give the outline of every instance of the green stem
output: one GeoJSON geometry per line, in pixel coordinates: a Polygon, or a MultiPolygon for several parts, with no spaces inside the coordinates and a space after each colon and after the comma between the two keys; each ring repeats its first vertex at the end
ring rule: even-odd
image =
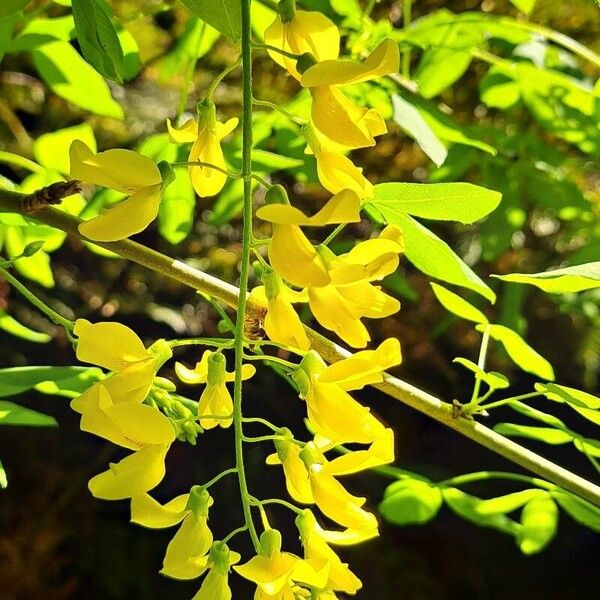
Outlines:
{"type": "MultiPolygon", "coordinates": [[[[402,11],[403,29],[406,30],[410,25],[412,18],[412,0],[402,0],[402,11]]],[[[411,50],[409,46],[402,54],[402,61],[401,70],[403,78],[410,79],[410,74],[411,50]]]]}
{"type": "Polygon", "coordinates": [[[263,418],[259,417],[245,417],[242,419],[244,423],[259,423],[274,431],[275,432],[279,432],[280,428],[269,421],[263,418]]]}
{"type": "Polygon", "coordinates": [[[201,161],[194,161],[190,162],[184,161],[182,162],[171,163],[171,167],[193,167],[197,166],[216,170],[224,174],[233,179],[241,179],[241,173],[235,173],[214,164],[201,161]]]}
{"type": "Polygon", "coordinates": [[[256,506],[260,506],[268,504],[275,504],[283,506],[298,514],[302,513],[302,510],[290,503],[282,499],[275,498],[271,498],[262,500],[259,500],[253,497],[251,503],[256,506]]]}
{"type": "Polygon", "coordinates": [[[194,74],[197,61],[197,56],[205,34],[207,25],[205,21],[203,21],[194,45],[196,51],[189,61],[184,77],[184,84],[180,94],[176,116],[178,119],[186,109],[190,91],[190,85],[194,74]]]}
{"type": "MultiPolygon", "coordinates": [[[[484,330],[480,350],[478,361],[478,366],[481,370],[485,370],[485,364],[490,336],[490,327],[488,324],[484,330]]],[[[468,406],[477,406],[482,380],[478,373],[475,377],[475,382],[471,399],[468,406]]]]}
{"type": "Polygon", "coordinates": [[[258,49],[261,49],[273,51],[293,60],[298,60],[300,57],[300,55],[289,52],[277,47],[268,44],[262,43],[252,43],[252,46],[258,49]]]}
{"type": "Polygon", "coordinates": [[[209,488],[216,483],[221,479],[231,474],[237,473],[237,468],[231,468],[223,471],[217,475],[208,482],[201,487],[203,487],[207,489],[209,488]]]}
{"type": "Polygon", "coordinates": [[[543,392],[531,392],[524,394],[520,395],[503,399],[486,404],[480,404],[478,408],[487,410],[501,406],[512,402],[519,401],[536,397],[543,395],[543,392]]]}
{"type": "Polygon", "coordinates": [[[4,151],[0,151],[0,163],[10,164],[18,167],[23,168],[35,173],[38,172],[40,173],[45,171],[43,167],[32,161],[24,157],[8,152],[4,151]]]}
{"type": "Polygon", "coordinates": [[[233,340],[218,338],[191,338],[187,339],[181,339],[169,341],[168,344],[171,348],[193,345],[205,345],[223,348],[228,348],[233,347],[233,340]]]}
{"type": "Polygon", "coordinates": [[[252,70],[251,29],[251,0],[241,0],[242,18],[242,79],[243,93],[242,150],[243,204],[242,245],[241,268],[236,317],[235,338],[235,374],[233,398],[233,420],[235,436],[235,451],[241,501],[246,525],[256,551],[260,550],[260,541],[253,521],[245,472],[243,446],[242,369],[244,350],[244,321],[248,291],[250,260],[250,245],[252,234],[252,70]]]}
{"type": "Polygon", "coordinates": [[[305,126],[308,122],[307,120],[292,114],[286,110],[276,104],[269,101],[253,99],[254,105],[269,108],[278,112],[293,122],[301,126],[305,126]]]}
{"type": "Polygon", "coordinates": [[[74,322],[62,316],[51,308],[31,292],[18,280],[6,270],[0,266],[0,276],[5,279],[8,283],[16,289],[32,304],[48,317],[53,322],[57,325],[64,327],[68,332],[72,332],[74,328],[74,322]]]}
{"type": "Polygon", "coordinates": [[[344,230],[347,224],[346,223],[342,223],[337,226],[336,227],[326,238],[322,243],[322,245],[327,246],[344,230]]]}
{"type": "Polygon", "coordinates": [[[236,61],[223,70],[212,82],[208,89],[206,93],[206,99],[211,101],[215,90],[224,78],[240,66],[242,60],[241,56],[236,59],[236,61]]]}
{"type": "Polygon", "coordinates": [[[248,436],[244,436],[244,442],[251,443],[258,443],[270,441],[282,441],[294,444],[301,447],[305,447],[305,443],[298,440],[281,435],[267,435],[263,436],[254,436],[256,437],[248,436]]]}
{"type": "Polygon", "coordinates": [[[296,364],[281,358],[263,354],[259,355],[245,355],[244,359],[248,361],[263,361],[270,362],[275,364],[279,364],[288,369],[296,369],[298,365],[296,364]]]}
{"type": "Polygon", "coordinates": [[[225,543],[229,542],[234,536],[247,530],[248,529],[247,524],[243,526],[238,528],[229,533],[222,541],[225,543]]]}

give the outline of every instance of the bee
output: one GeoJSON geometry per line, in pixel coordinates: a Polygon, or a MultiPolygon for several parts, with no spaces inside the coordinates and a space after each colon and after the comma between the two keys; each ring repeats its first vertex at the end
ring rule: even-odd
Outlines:
{"type": "Polygon", "coordinates": [[[253,341],[264,339],[266,334],[263,327],[264,319],[266,315],[267,311],[266,307],[260,307],[254,308],[255,307],[248,309],[244,318],[244,336],[249,340],[255,340],[253,341]]]}
{"type": "Polygon", "coordinates": [[[81,182],[74,180],[64,182],[56,182],[40,189],[26,196],[22,201],[22,207],[25,213],[35,213],[45,208],[50,205],[60,204],[64,198],[75,194],[81,192],[81,182]]]}

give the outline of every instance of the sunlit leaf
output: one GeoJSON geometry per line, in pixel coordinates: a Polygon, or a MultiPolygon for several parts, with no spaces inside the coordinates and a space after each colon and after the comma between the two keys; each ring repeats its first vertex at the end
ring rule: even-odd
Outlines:
{"type": "Polygon", "coordinates": [[[401,526],[423,524],[429,521],[435,517],[443,504],[442,495],[439,488],[426,482],[410,479],[405,479],[393,483],[386,488],[384,498],[379,507],[379,511],[388,522],[401,526]]]}
{"type": "Polygon", "coordinates": [[[589,393],[570,387],[553,383],[536,383],[535,389],[544,393],[548,399],[560,402],[567,402],[575,407],[579,407],[593,409],[600,409],[600,398],[589,393]]]}
{"type": "MultiPolygon", "coordinates": [[[[66,367],[37,366],[35,367],[19,367],[0,369],[0,397],[6,397],[19,394],[45,382],[54,382],[58,388],[62,390],[60,382],[64,380],[71,390],[73,388],[75,379],[82,382],[83,390],[100,377],[101,371],[96,368],[82,367],[78,366],[66,367]]],[[[44,393],[53,393],[49,391],[44,393]]]]}
{"type": "Polygon", "coordinates": [[[397,213],[405,213],[418,217],[429,219],[449,221],[456,221],[466,224],[472,223],[486,216],[496,208],[501,200],[501,196],[498,192],[468,183],[437,183],[433,184],[392,182],[377,184],[374,188],[375,192],[374,199],[371,203],[384,215],[393,215],[397,213]]]}
{"type": "Polygon", "coordinates": [[[587,501],[561,490],[555,490],[550,492],[552,496],[565,512],[571,516],[574,520],[600,534],[600,509],[587,501]]]}
{"type": "Polygon", "coordinates": [[[55,418],[21,406],[8,401],[0,400],[0,425],[25,426],[40,426],[44,427],[51,426],[58,426],[55,418]]]}
{"type": "Polygon", "coordinates": [[[566,425],[559,419],[553,415],[544,412],[520,401],[512,401],[507,405],[517,412],[532,419],[542,422],[554,428],[561,429],[566,431],[567,429],[566,425]]]}
{"type": "Polygon", "coordinates": [[[8,487],[8,480],[7,476],[6,471],[1,461],[0,462],[0,488],[5,489],[8,487]]]}
{"type": "Polygon", "coordinates": [[[572,293],[600,287],[600,261],[588,263],[539,273],[529,274],[518,274],[514,273],[505,275],[493,275],[491,276],[506,281],[533,285],[549,293],[572,293]]]}
{"type": "Polygon", "coordinates": [[[512,4],[516,7],[522,12],[528,15],[532,12],[536,4],[536,0],[510,0],[512,4]]]}
{"type": "Polygon", "coordinates": [[[33,59],[36,67],[41,77],[54,93],[68,101],[95,114],[122,119],[123,113],[121,106],[113,99],[106,83],[98,73],[86,63],[70,44],[61,40],[43,45],[33,51],[33,59]]]}
{"type": "Polygon", "coordinates": [[[505,389],[511,386],[506,377],[500,373],[494,372],[487,372],[482,369],[480,369],[478,365],[467,359],[462,357],[453,358],[453,362],[460,364],[472,372],[488,385],[491,390],[505,389]]]}
{"type": "Polygon", "coordinates": [[[488,323],[488,320],[482,312],[457,294],[432,281],[430,284],[435,295],[438,300],[446,310],[463,319],[477,323],[484,324],[488,323]]]}
{"type": "MultiPolygon", "coordinates": [[[[525,371],[536,375],[547,380],[554,380],[554,371],[551,364],[528,344],[519,334],[505,326],[496,324],[493,324],[489,326],[489,333],[491,338],[501,343],[509,356],[515,364],[525,371]]],[[[480,325],[476,325],[477,330],[482,332],[486,326],[480,325]]]]}
{"type": "Polygon", "coordinates": [[[501,423],[494,426],[494,431],[507,436],[523,437],[553,445],[560,445],[573,441],[573,436],[568,432],[548,427],[526,426],[508,423],[501,423]]]}
{"type": "Polygon", "coordinates": [[[16,13],[24,8],[31,0],[3,0],[2,4],[0,4],[0,18],[6,17],[12,14],[16,13]]]}
{"type": "Polygon", "coordinates": [[[445,146],[443,145],[415,107],[401,96],[397,94],[392,94],[393,112],[393,118],[400,128],[410,135],[417,143],[422,150],[439,167],[446,159],[448,152],[445,146]]]}
{"type": "Polygon", "coordinates": [[[522,527],[517,536],[517,542],[522,552],[528,555],[540,552],[552,539],[556,533],[558,522],[559,512],[557,507],[550,494],[545,493],[542,495],[534,498],[527,503],[523,510],[521,520],[522,527]]]}
{"type": "Polygon", "coordinates": [[[239,41],[241,34],[241,3],[237,0],[182,0],[183,4],[194,14],[207,23],[219,31],[228,38],[234,42],[239,41]]]}
{"type": "Polygon", "coordinates": [[[514,511],[530,501],[532,499],[541,495],[545,495],[545,492],[538,489],[528,489],[525,490],[486,500],[481,500],[477,506],[477,510],[481,515],[504,514],[509,513],[514,511]]]}
{"type": "Polygon", "coordinates": [[[52,339],[51,336],[45,333],[35,331],[25,326],[9,315],[5,311],[0,308],[0,329],[14,336],[36,343],[47,343],[52,339]]]}

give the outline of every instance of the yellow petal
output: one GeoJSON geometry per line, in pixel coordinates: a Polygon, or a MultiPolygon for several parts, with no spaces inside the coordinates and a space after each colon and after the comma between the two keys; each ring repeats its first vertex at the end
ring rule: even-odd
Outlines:
{"type": "Polygon", "coordinates": [[[287,583],[294,566],[300,559],[288,553],[277,553],[271,557],[259,555],[252,558],[245,564],[233,567],[234,570],[243,577],[255,583],[265,592],[270,595],[274,595],[280,592],[287,583]]]}
{"type": "Polygon", "coordinates": [[[186,506],[189,498],[189,494],[184,494],[176,497],[162,505],[148,494],[145,493],[131,498],[131,521],[144,527],[155,529],[171,527],[181,522],[189,512],[186,506]]]}
{"type": "Polygon", "coordinates": [[[78,319],[75,323],[74,334],[79,338],[76,351],[76,356],[80,361],[98,365],[112,371],[121,371],[132,363],[148,358],[149,354],[140,339],[134,331],[121,323],[113,322],[102,322],[93,324],[84,319],[78,319]]]}
{"type": "Polygon", "coordinates": [[[301,85],[305,87],[311,87],[327,85],[346,85],[359,83],[384,76],[393,73],[397,73],[399,69],[399,53],[398,44],[390,39],[386,39],[378,45],[368,57],[362,63],[345,59],[319,61],[319,62],[306,70],[302,76],[301,85]]]}
{"type": "Polygon", "coordinates": [[[395,338],[388,338],[382,342],[377,349],[360,351],[350,357],[329,365],[319,376],[319,383],[334,383],[346,391],[360,389],[366,385],[378,383],[383,380],[382,372],[391,367],[401,364],[401,350],[399,341],[395,338]]]}
{"type": "MultiPolygon", "coordinates": [[[[251,378],[256,373],[256,369],[253,365],[249,364],[242,364],[242,380],[247,380],[251,378]]],[[[226,372],[225,379],[226,382],[233,382],[235,379],[235,372],[227,373],[226,372]]]]}
{"type": "Polygon", "coordinates": [[[324,465],[324,471],[334,476],[350,474],[393,462],[395,457],[394,448],[394,434],[392,429],[387,428],[383,430],[382,434],[374,440],[370,447],[366,450],[359,450],[337,457],[331,461],[324,465]]]}
{"type": "Polygon", "coordinates": [[[298,315],[284,295],[280,293],[269,304],[268,311],[264,320],[264,328],[267,335],[272,341],[303,350],[307,350],[311,347],[303,325],[298,315]]]}
{"type": "Polygon", "coordinates": [[[221,419],[203,418],[203,415],[209,415],[225,417],[232,415],[233,411],[233,402],[230,394],[224,383],[213,386],[207,386],[200,397],[198,412],[201,427],[205,429],[210,429],[219,426],[225,428],[230,426],[233,421],[231,417],[226,419],[221,419]]]}
{"type": "Polygon", "coordinates": [[[333,477],[313,467],[311,471],[311,484],[316,503],[322,512],[333,521],[345,527],[360,530],[371,530],[377,527],[377,521],[374,515],[360,508],[366,499],[356,497],[348,493],[346,489],[333,477]]]}
{"type": "Polygon", "coordinates": [[[127,440],[140,446],[155,444],[170,444],[176,437],[175,431],[169,419],[156,408],[143,404],[124,403],[115,404],[105,410],[106,414],[120,430],[123,437],[127,440]]]}
{"type": "Polygon", "coordinates": [[[347,157],[341,154],[329,151],[325,149],[319,149],[314,151],[317,164],[317,172],[320,183],[330,192],[335,194],[345,189],[353,190],[359,197],[362,200],[373,197],[373,186],[364,176],[359,168],[347,157]]]}
{"type": "Polygon", "coordinates": [[[98,498],[108,500],[119,500],[133,497],[147,492],[159,484],[165,474],[164,460],[168,449],[168,445],[153,445],[145,447],[117,463],[111,463],[108,470],[94,477],[89,481],[88,486],[92,494],[98,498]]]}
{"type": "Polygon", "coordinates": [[[80,223],[78,227],[80,233],[88,239],[96,241],[116,241],[127,238],[144,230],[157,216],[161,199],[161,185],[157,185],[141,189],[122,201],[109,208],[99,215],[87,221],[80,223]]]}
{"type": "Polygon", "coordinates": [[[309,293],[310,305],[313,315],[322,326],[334,332],[350,346],[359,348],[365,347],[370,339],[369,332],[352,310],[351,306],[347,303],[337,288],[330,285],[323,287],[309,287],[309,293]]]}
{"type": "Polygon", "coordinates": [[[109,188],[126,193],[132,193],[144,187],[160,186],[162,182],[161,174],[156,164],[148,157],[131,150],[121,149],[111,149],[94,155],[88,147],[81,141],[75,140],[70,147],[71,169],[70,176],[75,179],[109,188]]]}
{"type": "Polygon", "coordinates": [[[331,85],[311,88],[312,101],[311,108],[311,118],[316,128],[326,136],[335,142],[349,148],[361,148],[375,145],[375,140],[369,128],[370,120],[365,120],[368,110],[355,104],[350,100],[339,90],[331,85]]]}
{"type": "Polygon", "coordinates": [[[163,563],[162,574],[178,579],[192,579],[200,576],[208,567],[208,552],[213,540],[212,534],[204,517],[198,518],[190,512],[184,519],[180,527],[167,548],[163,563]]]}
{"type": "Polygon", "coordinates": [[[400,308],[400,302],[394,298],[382,292],[380,288],[368,283],[360,283],[355,285],[336,288],[343,298],[346,305],[352,313],[359,317],[378,318],[382,318],[396,313],[400,308]]]}
{"type": "Polygon", "coordinates": [[[303,287],[310,285],[319,286],[326,285],[329,281],[329,277],[322,261],[315,249],[298,226],[292,225],[280,225],[274,224],[272,238],[268,252],[270,264],[277,273],[291,284],[303,287]]]}
{"type": "Polygon", "coordinates": [[[232,132],[238,125],[239,121],[240,120],[236,117],[230,119],[224,123],[217,121],[216,124],[216,132],[219,142],[232,132]]]}
{"type": "Polygon", "coordinates": [[[328,544],[332,544],[345,546],[358,544],[371,539],[379,535],[378,529],[376,528],[369,530],[360,530],[348,529],[341,531],[337,531],[320,529],[319,533],[328,544]]]}
{"type": "Polygon", "coordinates": [[[150,358],[145,359],[129,366],[117,373],[103,380],[102,383],[109,393],[114,404],[125,403],[139,404],[145,399],[151,386],[158,367],[157,361],[150,358]]]}
{"type": "MultiPolygon", "coordinates": [[[[338,58],[340,38],[338,28],[329,19],[319,12],[310,12],[297,10],[293,20],[283,25],[278,15],[275,20],[265,31],[264,35],[265,43],[290,53],[299,55],[309,52],[319,61],[338,58]]],[[[297,79],[301,77],[296,68],[296,60],[284,56],[278,52],[268,50],[269,56],[277,63],[285,68],[293,76],[297,79]]]]}
{"type": "MultiPolygon", "coordinates": [[[[192,147],[189,157],[189,162],[201,161],[225,169],[227,168],[218,136],[214,133],[210,132],[207,127],[199,134],[192,147]]],[[[206,197],[215,195],[219,193],[227,181],[227,176],[219,170],[213,168],[201,166],[192,166],[188,168],[193,187],[200,197],[206,197]]]]}
{"type": "Polygon", "coordinates": [[[357,402],[346,392],[334,384],[315,381],[311,387],[306,399],[309,420],[319,434],[337,444],[350,442],[371,443],[380,433],[383,428],[375,418],[370,415],[370,410],[357,402]]]}
{"type": "Polygon", "coordinates": [[[167,118],[167,125],[170,141],[174,143],[185,143],[194,142],[198,135],[198,125],[196,121],[192,119],[190,119],[184,123],[181,127],[177,128],[173,126],[171,121],[167,118]]]}
{"type": "Polygon", "coordinates": [[[228,584],[228,573],[213,567],[209,572],[204,580],[200,589],[192,599],[193,600],[231,600],[232,594],[228,584]]]}
{"type": "Polygon", "coordinates": [[[304,226],[312,226],[321,227],[326,225],[356,222],[360,222],[360,199],[354,191],[346,189],[334,195],[313,217],[308,217],[298,209],[290,205],[282,204],[270,204],[260,207],[256,212],[258,217],[270,223],[304,226]]]}

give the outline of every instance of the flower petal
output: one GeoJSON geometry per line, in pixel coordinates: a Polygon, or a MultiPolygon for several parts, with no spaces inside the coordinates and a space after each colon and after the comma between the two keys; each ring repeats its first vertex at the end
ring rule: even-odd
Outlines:
{"type": "Polygon", "coordinates": [[[327,85],[346,85],[359,83],[393,73],[397,73],[399,69],[399,50],[398,45],[394,40],[386,39],[377,46],[363,62],[344,59],[321,61],[306,70],[302,76],[301,83],[302,87],[311,87],[327,85]]]}
{"type": "Polygon", "coordinates": [[[188,120],[178,128],[172,125],[171,119],[167,119],[167,125],[170,141],[174,143],[185,143],[194,142],[198,135],[198,125],[196,121],[192,119],[188,120]]]}
{"type": "Polygon", "coordinates": [[[178,496],[163,505],[162,505],[148,494],[145,493],[131,498],[131,521],[145,527],[155,529],[171,527],[181,522],[189,512],[186,507],[189,497],[189,493],[178,496]]]}

